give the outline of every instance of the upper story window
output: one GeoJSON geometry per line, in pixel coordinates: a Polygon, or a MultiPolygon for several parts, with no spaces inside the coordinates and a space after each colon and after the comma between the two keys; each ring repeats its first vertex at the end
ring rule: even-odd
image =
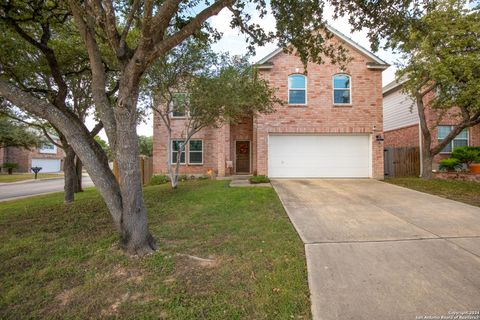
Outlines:
{"type": "MultiPolygon", "coordinates": [[[[467,146],[468,144],[468,129],[464,129],[443,149],[442,149],[441,153],[451,153],[455,147],[467,146]]],[[[438,131],[438,141],[439,143],[450,133],[453,128],[453,126],[445,125],[440,125],[437,127],[438,131]]]]}
{"type": "Polygon", "coordinates": [[[43,143],[39,150],[40,153],[56,154],[57,152],[56,146],[54,144],[50,143],[43,143]]]}
{"type": "Polygon", "coordinates": [[[177,92],[179,93],[174,93],[173,96],[171,103],[171,114],[172,118],[182,118],[186,117],[187,113],[187,94],[185,93],[177,92]]]}
{"type": "Polygon", "coordinates": [[[338,74],[333,76],[333,97],[335,105],[351,105],[351,77],[347,75],[343,74],[338,74]]]}
{"type": "Polygon", "coordinates": [[[293,105],[305,105],[307,102],[307,78],[303,75],[299,74],[295,74],[288,77],[288,104],[293,105]]]}

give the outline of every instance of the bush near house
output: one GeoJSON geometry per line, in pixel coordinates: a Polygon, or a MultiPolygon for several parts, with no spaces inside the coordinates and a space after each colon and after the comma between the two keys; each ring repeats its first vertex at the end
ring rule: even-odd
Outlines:
{"type": "Polygon", "coordinates": [[[161,175],[154,175],[151,177],[149,185],[159,185],[168,183],[170,180],[168,176],[163,174],[159,174],[161,175]]]}
{"type": "Polygon", "coordinates": [[[462,167],[462,162],[459,160],[455,158],[446,158],[448,159],[444,159],[439,162],[440,164],[439,169],[443,171],[453,171],[460,170],[462,167]]]}
{"type": "Polygon", "coordinates": [[[468,168],[474,163],[480,163],[480,147],[470,146],[464,146],[462,147],[458,147],[453,150],[451,157],[440,161],[440,165],[439,169],[445,171],[456,171],[461,170],[464,164],[468,168]]]}
{"type": "Polygon", "coordinates": [[[10,173],[10,175],[14,172],[12,171],[18,167],[18,163],[3,163],[2,167],[6,169],[7,169],[9,175],[10,173]]]}
{"type": "Polygon", "coordinates": [[[454,149],[451,155],[451,158],[457,159],[462,163],[463,163],[468,166],[467,167],[471,164],[476,162],[480,162],[480,147],[470,146],[465,146],[461,147],[458,147],[454,149]]]}
{"type": "Polygon", "coordinates": [[[249,178],[250,183],[254,184],[265,183],[269,183],[270,181],[270,180],[267,176],[263,175],[257,175],[249,178]]]}

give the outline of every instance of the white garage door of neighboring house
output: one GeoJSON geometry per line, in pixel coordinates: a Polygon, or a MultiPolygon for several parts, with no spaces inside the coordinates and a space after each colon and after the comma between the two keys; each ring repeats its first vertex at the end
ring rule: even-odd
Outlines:
{"type": "Polygon", "coordinates": [[[299,178],[350,178],[370,177],[370,141],[368,135],[269,135],[268,146],[268,174],[270,177],[299,178]]]}
{"type": "Polygon", "coordinates": [[[61,172],[61,160],[53,159],[32,159],[32,167],[40,167],[43,169],[39,172],[41,173],[61,172]]]}

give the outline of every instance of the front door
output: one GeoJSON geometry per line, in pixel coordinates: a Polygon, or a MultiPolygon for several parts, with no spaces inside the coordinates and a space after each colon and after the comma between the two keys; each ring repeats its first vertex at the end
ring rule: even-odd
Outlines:
{"type": "Polygon", "coordinates": [[[236,141],[236,173],[250,173],[250,141],[236,141]]]}

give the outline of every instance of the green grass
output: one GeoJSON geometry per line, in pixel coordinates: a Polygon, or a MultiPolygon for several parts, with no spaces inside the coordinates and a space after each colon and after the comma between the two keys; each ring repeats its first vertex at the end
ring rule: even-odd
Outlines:
{"type": "Polygon", "coordinates": [[[46,318],[101,318],[236,319],[310,319],[310,305],[303,245],[291,225],[273,189],[269,188],[228,188],[228,181],[193,181],[180,184],[177,190],[170,189],[168,185],[146,187],[145,194],[151,231],[158,240],[159,250],[153,255],[142,258],[125,257],[116,247],[117,237],[104,205],[96,191],[89,189],[80,195],[73,205],[63,205],[61,193],[0,204],[0,319],[46,318]],[[211,263],[201,263],[185,255],[212,259],[211,263]]]}
{"type": "Polygon", "coordinates": [[[409,177],[407,178],[395,178],[385,179],[386,182],[409,188],[423,192],[437,195],[442,197],[480,207],[480,183],[466,181],[448,180],[436,179],[426,180],[414,177],[409,177]]]}
{"type": "MultiPolygon", "coordinates": [[[[22,181],[27,180],[34,179],[34,174],[32,173],[14,173],[11,175],[3,173],[1,173],[0,176],[0,183],[6,183],[22,181]]],[[[37,177],[39,179],[54,178],[63,177],[63,174],[47,173],[39,173],[37,177]]]]}

